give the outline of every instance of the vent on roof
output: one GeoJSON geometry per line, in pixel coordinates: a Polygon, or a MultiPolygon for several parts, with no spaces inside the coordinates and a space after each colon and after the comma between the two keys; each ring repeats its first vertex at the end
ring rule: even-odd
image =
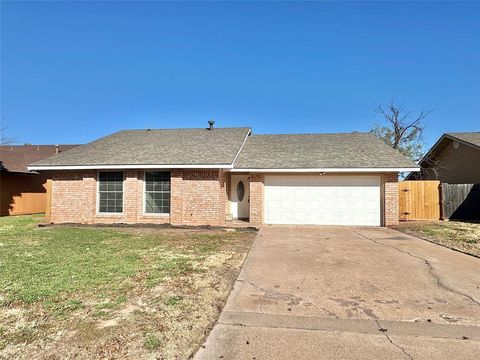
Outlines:
{"type": "Polygon", "coordinates": [[[214,127],[215,121],[211,120],[208,121],[209,128],[207,129],[212,130],[214,129],[214,127]]]}

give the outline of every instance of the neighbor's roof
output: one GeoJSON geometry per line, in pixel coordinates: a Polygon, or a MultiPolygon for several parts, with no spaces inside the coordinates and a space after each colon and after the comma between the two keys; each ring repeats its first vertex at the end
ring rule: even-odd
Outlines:
{"type": "Polygon", "coordinates": [[[254,135],[250,136],[234,165],[235,169],[302,169],[355,168],[418,168],[416,164],[371,134],[354,132],[355,133],[310,134],[288,135],[254,135]]]}
{"type": "MultiPolygon", "coordinates": [[[[24,173],[28,172],[27,165],[33,162],[44,159],[56,154],[57,145],[0,145],[0,170],[3,171],[24,173]]],[[[78,146],[79,145],[58,145],[58,149],[59,153],[62,153],[78,146]]]]}
{"type": "Polygon", "coordinates": [[[452,133],[447,133],[444,135],[455,138],[461,141],[472,144],[476,146],[480,147],[480,132],[456,132],[452,133]]]}
{"type": "Polygon", "coordinates": [[[198,129],[167,129],[127,130],[121,131],[84,145],[78,147],[66,153],[57,155],[34,163],[32,167],[43,166],[81,166],[128,165],[132,166],[153,165],[231,165],[238,153],[246,137],[250,131],[250,128],[216,128],[212,130],[196,128],[198,129]]]}

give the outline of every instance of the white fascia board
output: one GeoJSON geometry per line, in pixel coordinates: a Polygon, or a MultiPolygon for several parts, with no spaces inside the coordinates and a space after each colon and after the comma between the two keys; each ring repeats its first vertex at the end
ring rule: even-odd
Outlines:
{"type": "Polygon", "coordinates": [[[367,173],[384,172],[402,172],[419,171],[421,167],[414,167],[410,168],[318,168],[296,169],[256,169],[240,169],[236,168],[229,170],[232,172],[246,172],[279,173],[310,173],[314,172],[335,173],[362,173],[369,172],[367,173]]]}
{"type": "Polygon", "coordinates": [[[233,165],[229,164],[220,164],[218,165],[64,165],[36,165],[26,166],[29,171],[35,170],[89,170],[94,169],[98,170],[107,169],[119,169],[117,170],[126,169],[231,169],[233,165]]]}

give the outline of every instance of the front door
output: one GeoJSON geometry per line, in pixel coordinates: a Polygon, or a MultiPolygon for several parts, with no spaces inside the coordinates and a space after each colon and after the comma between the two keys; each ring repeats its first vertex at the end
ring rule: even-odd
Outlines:
{"type": "Polygon", "coordinates": [[[231,175],[231,199],[232,213],[233,219],[249,219],[249,184],[247,175],[231,175]]]}

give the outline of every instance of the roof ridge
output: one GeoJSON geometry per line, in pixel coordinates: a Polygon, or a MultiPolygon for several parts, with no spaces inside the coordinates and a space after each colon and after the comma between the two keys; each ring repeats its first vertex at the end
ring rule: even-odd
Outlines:
{"type": "MultiPolygon", "coordinates": [[[[172,131],[179,130],[183,131],[198,130],[207,130],[211,131],[206,127],[201,127],[199,128],[155,128],[133,129],[126,129],[120,130],[116,133],[122,132],[145,131],[172,131]]],[[[217,130],[221,130],[244,129],[251,129],[251,127],[244,126],[246,127],[214,127],[213,131],[217,130]]]]}

